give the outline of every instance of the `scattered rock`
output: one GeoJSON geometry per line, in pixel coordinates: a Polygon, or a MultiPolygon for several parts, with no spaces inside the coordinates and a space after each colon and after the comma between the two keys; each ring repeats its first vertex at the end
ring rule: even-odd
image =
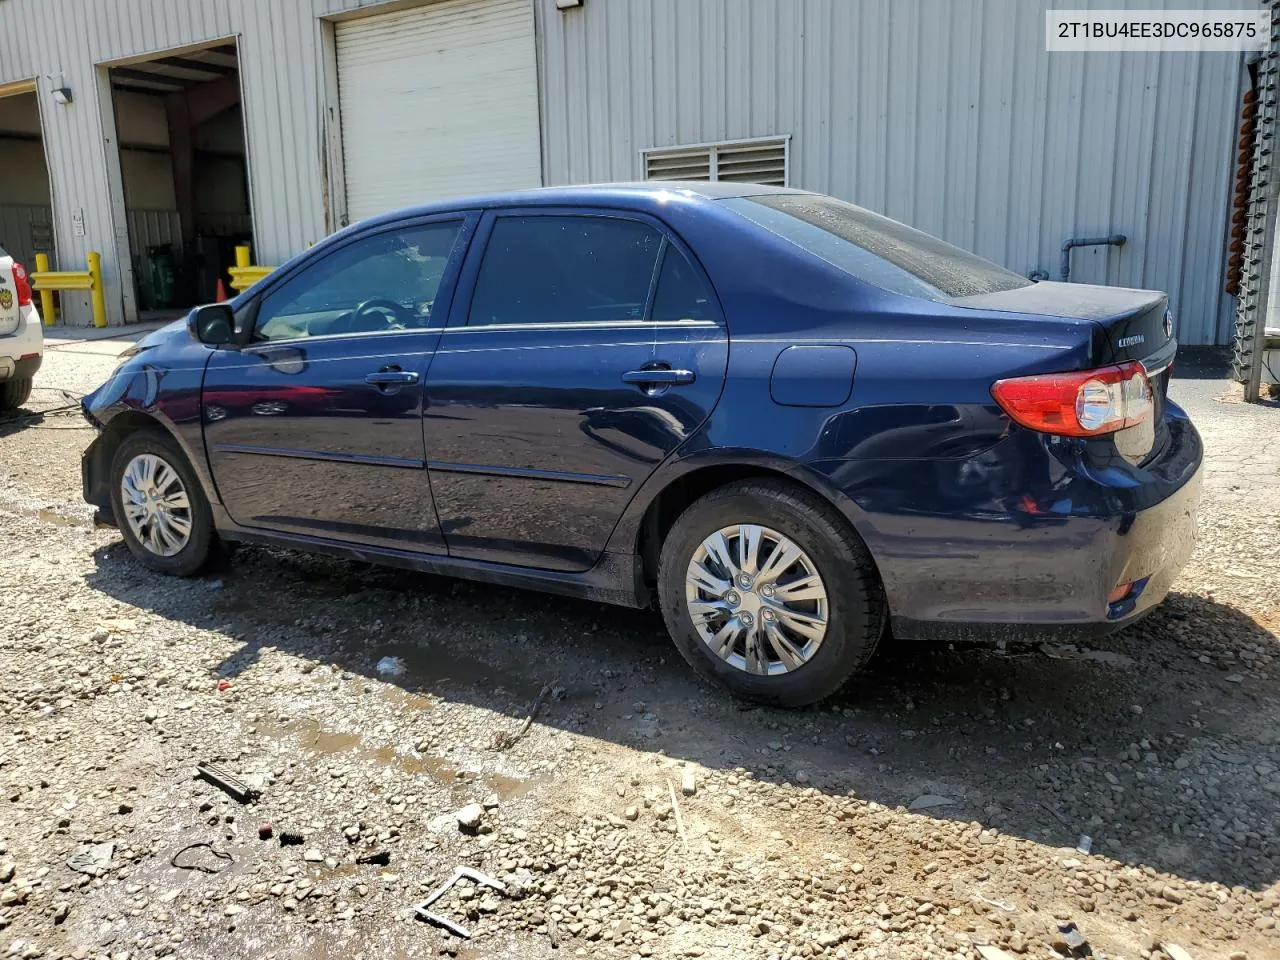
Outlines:
{"type": "Polygon", "coordinates": [[[478,803],[470,803],[458,810],[455,815],[459,828],[464,832],[473,833],[477,831],[483,819],[485,811],[483,806],[478,803]]]}
{"type": "Polygon", "coordinates": [[[67,864],[71,869],[95,877],[100,876],[108,870],[115,850],[115,844],[111,842],[106,842],[83,848],[68,859],[67,864]]]}

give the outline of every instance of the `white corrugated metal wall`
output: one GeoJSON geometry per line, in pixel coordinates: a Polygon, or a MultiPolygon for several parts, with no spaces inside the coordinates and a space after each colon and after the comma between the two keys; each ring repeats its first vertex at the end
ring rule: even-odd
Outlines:
{"type": "MultiPolygon", "coordinates": [[[[643,147],[791,133],[792,183],[846,197],[940,235],[1025,273],[1039,267],[1057,276],[1060,244],[1067,236],[1120,231],[1131,239],[1123,250],[1078,249],[1073,257],[1073,279],[1163,288],[1174,297],[1183,342],[1226,342],[1230,319],[1222,272],[1242,56],[1233,54],[1046,54],[1043,0],[590,0],[561,14],[552,0],[529,0],[536,5],[544,177],[549,184],[638,178],[643,147]]],[[[331,137],[337,119],[332,77],[326,86],[326,35],[320,18],[372,5],[365,0],[0,0],[0,83],[38,77],[60,257],[66,267],[82,262],[87,249],[103,251],[112,321],[122,319],[116,255],[127,255],[127,222],[112,214],[103,127],[97,64],[230,37],[238,38],[257,260],[277,263],[321,238],[342,213],[331,208],[329,170],[340,176],[331,137]],[[74,90],[75,102],[62,108],[48,97],[59,79],[74,90]],[[73,236],[72,213],[84,212],[85,237],[73,236]]],[[[1178,5],[1236,7],[1243,0],[1197,0],[1178,5]]],[[[87,301],[66,311],[72,322],[87,322],[87,301]]],[[[1157,6],[1152,3],[1097,0],[1096,7],[1157,6]]]]}
{"type": "MultiPolygon", "coordinates": [[[[1083,248],[1073,252],[1071,279],[1169,290],[1182,342],[1223,344],[1230,338],[1231,302],[1222,291],[1228,206],[1243,59],[1242,54],[1046,53],[1045,9],[1067,5],[1040,0],[659,0],[597,1],[560,13],[552,0],[538,0],[538,17],[543,113],[544,174],[549,184],[642,178],[640,151],[647,147],[791,134],[791,185],[844,197],[962,245],[1024,274],[1039,267],[1058,277],[1061,242],[1071,236],[1123,233],[1130,239],[1124,248],[1083,248]]],[[[1103,0],[1087,5],[1111,9],[1177,5],[1103,0]]],[[[1251,0],[1198,0],[1185,6],[1239,8],[1251,0]]]]}
{"type": "MultiPolygon", "coordinates": [[[[128,257],[128,226],[122,211],[111,211],[107,156],[117,145],[106,141],[99,73],[100,64],[235,37],[238,45],[256,248],[258,262],[279,262],[326,235],[325,151],[320,17],[358,8],[370,0],[0,0],[0,84],[36,77],[42,104],[60,267],[81,270],[87,250],[103,252],[109,314],[113,323],[124,317],[118,257],[128,257]],[[72,88],[74,102],[63,107],[53,102],[49,92],[60,84],[72,88]],[[83,211],[84,236],[75,236],[70,224],[75,212],[83,211]]],[[[88,298],[67,293],[63,301],[68,322],[88,323],[88,298]]]]}

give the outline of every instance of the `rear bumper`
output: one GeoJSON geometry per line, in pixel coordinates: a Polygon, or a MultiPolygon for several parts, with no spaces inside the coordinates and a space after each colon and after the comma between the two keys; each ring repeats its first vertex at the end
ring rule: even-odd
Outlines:
{"type": "MultiPolygon", "coordinates": [[[[1044,585],[1044,595],[1038,598],[1021,593],[1022,605],[1014,605],[1019,594],[1002,601],[996,618],[978,612],[967,618],[962,609],[933,620],[893,615],[894,635],[939,640],[993,639],[1032,639],[1079,640],[1106,636],[1144,616],[1164,599],[1194,548],[1197,515],[1204,471],[1198,464],[1191,476],[1167,498],[1152,506],[1121,518],[1114,530],[1073,520],[1060,528],[1060,536],[1040,543],[1034,553],[1052,556],[1048,563],[1022,553],[1020,583],[1032,579],[1044,585]],[[1111,591],[1121,584],[1132,584],[1129,594],[1113,604],[1108,599],[1111,591]]],[[[999,592],[1003,584],[993,581],[986,584],[986,592],[999,592]]],[[[983,589],[970,581],[970,589],[983,589]]]]}
{"type": "Polygon", "coordinates": [[[39,314],[34,306],[22,306],[20,310],[19,326],[12,333],[0,336],[0,381],[32,378],[41,366],[44,346],[43,331],[39,314]]]}
{"type": "Polygon", "coordinates": [[[1168,440],[1153,461],[1137,467],[1079,442],[1021,431],[971,459],[919,462],[906,473],[901,463],[846,465],[835,477],[862,486],[857,504],[867,511],[859,528],[878,566],[889,603],[894,632],[905,637],[953,638],[1104,635],[1144,614],[1163,599],[1192,552],[1202,481],[1203,448],[1197,431],[1180,409],[1170,403],[1165,412],[1168,440]],[[1119,602],[1111,603],[1112,592],[1128,582],[1135,585],[1119,602]]]}
{"type": "Polygon", "coordinates": [[[0,354],[0,381],[29,379],[34,377],[42,365],[42,356],[38,354],[34,356],[30,356],[14,359],[0,354]]]}

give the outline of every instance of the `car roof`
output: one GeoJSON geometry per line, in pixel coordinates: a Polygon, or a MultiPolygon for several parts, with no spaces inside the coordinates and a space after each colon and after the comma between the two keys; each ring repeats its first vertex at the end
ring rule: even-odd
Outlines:
{"type": "Polygon", "coordinates": [[[398,209],[360,221],[358,225],[362,228],[415,216],[483,208],[530,206],[585,206],[600,205],[638,209],[647,209],[675,195],[691,200],[710,200],[761,195],[806,192],[788,188],[751,183],[696,181],[639,181],[567,186],[555,186],[454,198],[398,209]]]}

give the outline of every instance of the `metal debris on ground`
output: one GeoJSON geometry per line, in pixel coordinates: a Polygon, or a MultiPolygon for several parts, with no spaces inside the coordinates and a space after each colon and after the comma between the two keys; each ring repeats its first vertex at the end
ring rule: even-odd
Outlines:
{"type": "Polygon", "coordinates": [[[558,924],[554,916],[546,915],[546,923],[547,933],[550,944],[553,949],[558,949],[560,942],[558,924]]]}
{"type": "Polygon", "coordinates": [[[669,779],[667,783],[678,833],[684,851],[688,853],[688,843],[682,815],[674,785],[669,779]]]}
{"type": "Polygon", "coordinates": [[[439,899],[459,881],[463,879],[469,879],[480,885],[487,886],[506,894],[506,886],[500,881],[494,879],[473,868],[459,865],[454,871],[450,878],[437,888],[423,901],[414,907],[416,915],[429,922],[446,929],[463,939],[471,939],[471,933],[465,928],[448,918],[426,909],[439,899]]]}
{"type": "Polygon", "coordinates": [[[107,842],[90,846],[81,850],[74,854],[68,859],[67,864],[70,869],[96,877],[100,876],[109,869],[115,846],[114,842],[107,842]]]}
{"type": "Polygon", "coordinates": [[[247,803],[257,800],[261,795],[261,791],[253,787],[231,774],[212,764],[201,761],[197,766],[197,777],[203,779],[217,787],[239,802],[247,803]]]}
{"type": "Polygon", "coordinates": [[[544,685],[535,699],[527,715],[520,728],[514,733],[499,731],[494,733],[492,742],[494,750],[507,750],[516,744],[529,730],[546,697],[552,692],[552,686],[544,685]]]}
{"type": "Polygon", "coordinates": [[[359,856],[355,859],[357,864],[366,865],[377,865],[384,866],[389,864],[391,859],[391,855],[389,851],[383,850],[378,851],[359,856]]]}
{"type": "Polygon", "coordinates": [[[1074,922],[1070,922],[1058,926],[1058,935],[1055,939],[1055,947],[1060,948],[1064,946],[1070,957],[1088,957],[1093,956],[1092,950],[1074,922]]]}
{"type": "Polygon", "coordinates": [[[171,855],[170,864],[177,869],[194,870],[210,874],[218,874],[230,863],[234,862],[234,858],[230,853],[218,850],[210,843],[205,841],[188,844],[171,855]],[[200,849],[207,849],[214,857],[223,862],[216,866],[194,862],[178,862],[179,857],[188,852],[200,849]]]}
{"type": "Polygon", "coordinates": [[[972,898],[976,901],[1008,913],[1016,912],[1016,906],[1008,901],[995,900],[986,897],[980,893],[975,893],[972,898]]]}
{"type": "Polygon", "coordinates": [[[938,807],[955,805],[958,801],[952,798],[940,795],[930,794],[922,794],[913,800],[907,809],[912,812],[930,809],[938,807]]]}

